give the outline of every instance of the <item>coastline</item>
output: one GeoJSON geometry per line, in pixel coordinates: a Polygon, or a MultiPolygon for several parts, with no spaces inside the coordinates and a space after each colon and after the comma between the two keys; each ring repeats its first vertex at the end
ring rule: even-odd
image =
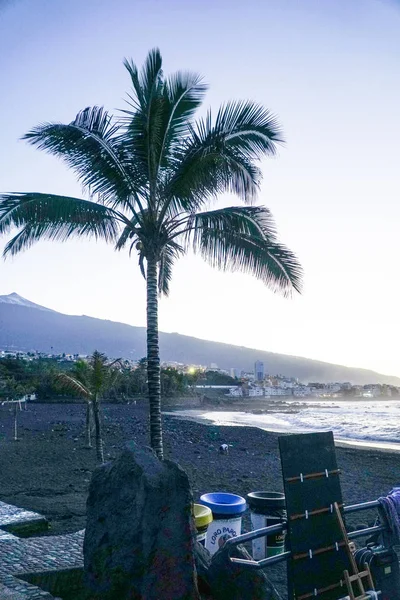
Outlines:
{"type": "MultiPolygon", "coordinates": [[[[384,452],[382,453],[399,454],[400,452],[400,445],[397,447],[391,446],[389,442],[387,446],[378,442],[376,444],[371,441],[364,441],[366,442],[355,440],[349,441],[347,440],[339,439],[335,441],[335,447],[348,448],[352,448],[356,450],[365,451],[384,452]]],[[[400,478],[400,472],[399,475],[400,478]]]]}
{"type": "MultiPolygon", "coordinates": [[[[394,454],[400,454],[400,442],[397,446],[389,443],[386,444],[379,442],[357,440],[335,439],[335,448],[350,448],[362,451],[373,451],[394,454]]],[[[164,411],[163,414],[170,417],[194,422],[208,426],[215,426],[215,422],[211,419],[180,414],[180,411],[164,411]]],[[[281,432],[261,427],[253,426],[255,429],[259,429],[271,435],[289,435],[291,432],[281,432]]],[[[227,427],[246,427],[246,425],[240,424],[232,424],[223,426],[227,427]]],[[[295,432],[298,433],[307,433],[305,432],[295,432]]]]}
{"type": "MultiPolygon", "coordinates": [[[[358,416],[347,411],[340,412],[339,407],[333,401],[320,399],[320,403],[314,403],[314,398],[311,402],[285,401],[280,399],[270,402],[260,401],[252,403],[251,407],[247,404],[242,403],[215,405],[206,403],[201,406],[193,407],[174,405],[163,411],[165,415],[189,420],[210,425],[239,426],[248,426],[258,428],[269,433],[283,435],[290,433],[304,434],[319,431],[333,431],[336,447],[353,447],[362,450],[374,450],[383,452],[400,453],[400,437],[397,431],[387,434],[387,423],[390,416],[390,422],[398,418],[398,414],[365,414],[366,419],[363,423],[359,422],[358,416]],[[354,422],[360,424],[360,430],[364,430],[364,436],[359,435],[359,431],[354,431],[354,422]],[[383,418],[382,425],[383,429],[379,430],[375,427],[376,419],[383,418]],[[326,416],[332,416],[328,427],[326,423],[326,416]],[[316,409],[313,416],[310,421],[310,409],[316,409]],[[336,417],[340,417],[340,428],[336,417]],[[315,415],[320,415],[316,420],[315,415]]],[[[400,407],[400,403],[395,400],[393,404],[396,408],[400,407]]],[[[371,410],[370,406],[364,405],[365,410],[371,410]]],[[[347,408],[350,403],[346,402],[347,408]]]]}

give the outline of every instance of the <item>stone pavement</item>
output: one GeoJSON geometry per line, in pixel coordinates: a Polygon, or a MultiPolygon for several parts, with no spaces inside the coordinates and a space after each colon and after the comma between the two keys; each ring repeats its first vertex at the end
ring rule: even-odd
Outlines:
{"type": "Polygon", "coordinates": [[[0,576],[0,600],[58,600],[47,592],[35,586],[10,575],[6,576],[0,576]]]}
{"type": "Polygon", "coordinates": [[[19,592],[15,591],[14,591],[0,583],[0,598],[3,600],[23,600],[24,598],[19,592]]]}
{"type": "Polygon", "coordinates": [[[83,546],[84,530],[75,533],[63,535],[28,538],[17,538],[14,540],[0,541],[0,574],[6,573],[15,575],[75,568],[83,568],[83,546]]]}
{"type": "MultiPolygon", "coordinates": [[[[0,529],[0,542],[6,540],[13,540],[18,539],[17,536],[14,535],[6,531],[0,529]]],[[[1,600],[1,596],[0,598],[1,600]]]]}
{"type": "Polygon", "coordinates": [[[0,529],[8,531],[21,533],[33,531],[42,531],[48,529],[48,522],[46,518],[40,514],[17,507],[0,501],[0,529]]]}
{"type": "Polygon", "coordinates": [[[0,600],[50,600],[54,597],[42,589],[19,578],[36,574],[52,574],[68,569],[83,569],[83,546],[84,530],[71,534],[60,536],[29,537],[19,538],[10,531],[26,533],[29,531],[47,528],[49,523],[42,515],[0,502],[0,600]]]}

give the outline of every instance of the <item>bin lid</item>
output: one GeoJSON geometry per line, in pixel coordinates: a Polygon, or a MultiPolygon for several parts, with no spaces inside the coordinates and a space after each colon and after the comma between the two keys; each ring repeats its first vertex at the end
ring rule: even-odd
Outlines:
{"type": "Polygon", "coordinates": [[[249,504],[250,508],[255,510],[260,509],[283,510],[286,508],[285,497],[283,493],[276,492],[262,491],[258,491],[254,492],[247,493],[247,503],[249,504]]]}
{"type": "Polygon", "coordinates": [[[212,512],[210,508],[204,505],[194,503],[193,508],[193,513],[194,515],[196,528],[200,528],[204,527],[208,525],[212,522],[213,518],[212,516],[212,512]]]}
{"type": "Polygon", "coordinates": [[[200,498],[200,503],[210,508],[214,513],[223,515],[226,514],[232,515],[233,514],[240,514],[246,510],[246,502],[244,498],[236,494],[221,492],[203,494],[200,498]]]}

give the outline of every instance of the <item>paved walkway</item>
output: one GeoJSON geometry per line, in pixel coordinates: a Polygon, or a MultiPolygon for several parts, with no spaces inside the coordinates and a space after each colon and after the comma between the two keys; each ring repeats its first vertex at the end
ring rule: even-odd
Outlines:
{"type": "Polygon", "coordinates": [[[0,501],[0,529],[12,532],[23,532],[24,530],[31,531],[42,531],[47,529],[49,524],[46,518],[41,514],[23,509],[0,501]]]}
{"type": "Polygon", "coordinates": [[[47,592],[35,586],[10,575],[6,576],[0,576],[0,600],[58,600],[47,592]]]}
{"type": "Polygon", "coordinates": [[[27,537],[23,538],[18,537],[11,532],[25,533],[30,531],[47,529],[49,522],[40,514],[0,502],[0,600],[54,600],[52,595],[41,589],[20,579],[19,576],[31,575],[37,573],[56,572],[66,569],[83,569],[83,546],[84,530],[71,534],[60,536],[27,537]]]}
{"type": "Polygon", "coordinates": [[[83,568],[83,546],[84,530],[75,533],[63,535],[28,538],[18,538],[10,540],[0,541],[0,574],[6,573],[16,575],[21,574],[23,575],[31,573],[78,568],[83,568]]]}
{"type": "MultiPolygon", "coordinates": [[[[17,536],[14,535],[6,531],[0,529],[0,542],[2,541],[9,540],[13,540],[18,539],[17,536]]],[[[1,600],[1,596],[0,598],[1,600]]]]}

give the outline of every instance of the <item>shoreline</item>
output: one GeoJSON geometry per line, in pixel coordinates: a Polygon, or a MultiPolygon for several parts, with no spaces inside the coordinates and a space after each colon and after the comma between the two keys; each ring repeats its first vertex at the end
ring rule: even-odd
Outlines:
{"type": "Polygon", "coordinates": [[[379,445],[378,441],[375,445],[372,441],[365,442],[356,440],[350,441],[339,439],[337,442],[335,439],[335,447],[350,448],[357,450],[364,451],[373,451],[392,454],[396,454],[396,455],[400,453],[400,444],[396,447],[392,447],[389,442],[387,446],[379,445]]]}
{"type": "MultiPolygon", "coordinates": [[[[255,408],[250,411],[246,410],[242,407],[236,410],[227,410],[228,407],[207,407],[200,409],[186,409],[182,407],[175,407],[171,410],[164,410],[163,415],[190,421],[210,426],[241,427],[253,427],[274,435],[288,435],[291,433],[297,433],[302,434],[311,433],[315,430],[301,431],[277,430],[272,428],[262,427],[254,424],[240,423],[232,423],[220,425],[210,418],[206,418],[195,414],[186,414],[189,413],[209,413],[213,412],[217,413],[236,412],[257,416],[260,409],[255,408]]],[[[400,441],[397,443],[391,441],[367,440],[363,439],[335,437],[335,447],[348,447],[360,450],[376,451],[396,454],[400,454],[400,441]]],[[[261,414],[277,414],[274,410],[265,409],[261,414]]],[[[330,429],[316,429],[315,431],[327,431],[330,429]]]]}

